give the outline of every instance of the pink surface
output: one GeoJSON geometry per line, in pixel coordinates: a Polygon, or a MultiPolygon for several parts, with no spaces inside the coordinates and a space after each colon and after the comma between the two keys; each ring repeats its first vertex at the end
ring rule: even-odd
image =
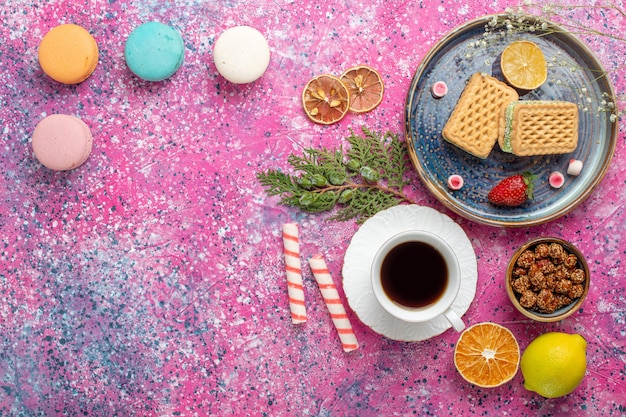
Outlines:
{"type": "MultiPolygon", "coordinates": [[[[308,215],[278,205],[276,198],[268,198],[254,176],[262,169],[286,167],[288,154],[310,147],[344,145],[350,130],[365,125],[375,131],[403,132],[406,91],[421,59],[440,37],[466,20],[506,9],[507,1],[297,1],[137,1],[43,2],[28,0],[0,5],[2,49],[0,53],[0,119],[2,123],[0,233],[0,415],[299,416],[626,415],[626,301],[624,257],[626,150],[622,125],[614,160],[604,180],[587,201],[563,218],[527,229],[502,229],[476,224],[452,214],[427,192],[416,175],[407,192],[414,200],[450,215],[467,233],[477,254],[479,275],[476,296],[464,318],[468,325],[488,320],[505,325],[516,335],[523,350],[536,335],[553,330],[581,333],[588,341],[588,370],[581,387],[565,398],[547,400],[523,389],[521,372],[509,383],[495,389],[480,389],[465,382],[454,369],[452,353],[459,334],[450,330],[430,340],[412,343],[391,341],[371,331],[348,309],[360,347],[345,354],[309,268],[303,267],[308,322],[294,327],[291,322],[287,296],[281,227],[285,222],[298,222],[303,260],[321,252],[335,280],[340,281],[344,254],[357,224],[325,222],[325,215],[308,215]],[[511,306],[502,282],[509,256],[526,240],[545,234],[569,239],[587,255],[591,270],[591,290],[582,310],[558,324],[530,323],[511,306]],[[383,75],[386,87],[383,103],[370,114],[352,115],[327,128],[311,123],[301,111],[301,90],[310,77],[323,73],[340,74],[345,68],[363,63],[373,66],[383,75]],[[99,44],[101,59],[91,78],[76,86],[65,86],[48,79],[37,65],[37,44],[51,26],[70,22],[87,27],[99,44]],[[123,61],[123,43],[133,28],[147,20],[160,20],[182,31],[187,53],[183,66],[170,80],[153,84],[134,78],[123,61]],[[87,122],[94,136],[93,152],[84,166],[61,174],[44,169],[33,157],[29,141],[37,121],[51,113],[72,113],[87,122]],[[243,23],[259,28],[268,38],[272,55],[267,74],[251,85],[233,85],[217,75],[212,59],[212,44],[223,30],[243,23]]],[[[608,69],[624,65],[624,48],[617,42],[590,38],[591,45],[608,69]]],[[[624,66],[611,75],[619,92],[625,91],[624,66]]],[[[604,21],[583,15],[582,20],[601,29],[604,21]]],[[[626,19],[610,20],[623,34],[626,19]]]]}

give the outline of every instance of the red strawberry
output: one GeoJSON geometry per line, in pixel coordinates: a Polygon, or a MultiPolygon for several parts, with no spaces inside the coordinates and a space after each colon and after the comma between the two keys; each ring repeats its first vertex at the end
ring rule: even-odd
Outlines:
{"type": "Polygon", "coordinates": [[[533,198],[534,181],[537,176],[526,171],[525,173],[513,175],[502,180],[488,193],[488,198],[491,203],[504,206],[519,206],[528,200],[533,198]]]}

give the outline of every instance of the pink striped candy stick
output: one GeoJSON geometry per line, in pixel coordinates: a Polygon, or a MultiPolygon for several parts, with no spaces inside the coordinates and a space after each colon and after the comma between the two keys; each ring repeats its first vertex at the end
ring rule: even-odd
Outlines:
{"type": "Polygon", "coordinates": [[[306,322],[306,312],[301,271],[301,266],[299,244],[299,236],[298,225],[294,223],[288,223],[283,225],[284,258],[285,258],[288,295],[292,321],[293,324],[298,324],[306,322]]]}
{"type": "Polygon", "coordinates": [[[321,293],[337,331],[345,353],[351,351],[358,349],[358,343],[342,302],[325,261],[321,255],[316,255],[309,259],[309,264],[320,289],[321,293]]]}

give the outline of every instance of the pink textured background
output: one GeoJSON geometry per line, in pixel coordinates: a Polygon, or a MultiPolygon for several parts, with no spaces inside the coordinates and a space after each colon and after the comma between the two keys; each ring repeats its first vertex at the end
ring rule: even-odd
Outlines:
{"type": "MultiPolygon", "coordinates": [[[[343,257],[357,224],[325,222],[325,215],[309,215],[277,205],[276,198],[268,198],[254,176],[262,169],[286,167],[288,154],[310,147],[343,145],[351,127],[403,133],[405,99],[410,81],[422,57],[443,35],[469,19],[505,10],[507,1],[376,0],[316,1],[251,0],[179,1],[51,1],[19,0],[0,5],[0,130],[0,197],[0,415],[301,416],[626,415],[625,187],[626,155],[624,129],[621,125],[616,154],[606,177],[590,198],[570,214],[542,226],[511,230],[479,225],[450,213],[428,193],[417,177],[407,191],[419,203],[443,211],[464,227],[478,256],[478,292],[464,319],[470,324],[491,320],[512,329],[523,349],[538,334],[553,330],[582,333],[588,340],[588,372],[580,388],[565,398],[547,400],[523,389],[521,372],[511,382],[495,389],[480,389],[465,382],[454,369],[452,353],[459,334],[451,331],[421,343],[394,342],[374,333],[349,311],[361,348],[349,354],[344,353],[312,276],[303,268],[310,321],[298,328],[290,325],[280,232],[283,222],[296,221],[300,224],[303,259],[322,252],[336,281],[340,282],[343,257]],[[512,308],[503,287],[503,274],[512,252],[527,239],[543,235],[559,236],[573,242],[587,255],[592,274],[591,289],[582,311],[555,325],[530,322],[512,308]],[[358,63],[370,64],[383,75],[386,87],[383,103],[372,113],[350,116],[329,128],[313,124],[303,115],[300,99],[303,86],[313,75],[336,73],[358,63]],[[76,87],[57,84],[42,74],[36,59],[39,40],[52,26],[70,22],[85,26],[99,43],[101,58],[94,75],[76,87]],[[186,41],[185,65],[169,80],[158,83],[141,82],[128,71],[123,58],[124,41],[132,29],[147,20],[158,20],[178,28],[186,41]],[[89,124],[95,137],[93,154],[83,167],[67,173],[51,173],[34,160],[29,141],[34,126],[43,116],[58,112],[74,114],[89,124]],[[236,86],[219,77],[212,62],[212,45],[221,31],[243,23],[259,28],[269,40],[272,56],[267,74],[255,84],[236,86]]],[[[625,54],[621,44],[590,38],[592,46],[608,69],[623,65],[625,54]]],[[[624,93],[626,71],[623,66],[613,73],[617,91],[624,93]]],[[[626,19],[610,20],[623,34],[626,19]]],[[[602,30],[602,20],[582,18],[602,30]]]]}

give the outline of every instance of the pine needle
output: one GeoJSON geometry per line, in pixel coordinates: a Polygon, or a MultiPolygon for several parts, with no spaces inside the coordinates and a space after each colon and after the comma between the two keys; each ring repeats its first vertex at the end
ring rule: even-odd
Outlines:
{"type": "Polygon", "coordinates": [[[316,213],[334,210],[327,220],[345,221],[355,219],[360,223],[382,210],[404,203],[413,203],[403,192],[403,188],[409,183],[404,176],[409,168],[408,154],[406,142],[400,141],[398,135],[388,132],[383,135],[372,132],[363,126],[361,135],[356,135],[352,130],[350,136],[346,138],[350,146],[345,152],[342,147],[335,150],[306,148],[301,155],[290,155],[287,160],[296,173],[288,174],[278,170],[268,170],[257,174],[257,178],[264,187],[268,196],[280,196],[280,204],[312,213],[316,213]]]}

